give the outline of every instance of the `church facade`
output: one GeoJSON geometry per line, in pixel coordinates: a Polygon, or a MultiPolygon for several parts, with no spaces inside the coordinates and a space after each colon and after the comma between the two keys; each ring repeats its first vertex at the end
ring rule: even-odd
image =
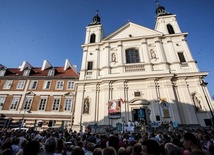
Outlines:
{"type": "Polygon", "coordinates": [[[82,46],[83,54],[79,80],[77,84],[75,107],[73,122],[73,129],[79,129],[81,125],[86,126],[96,124],[100,126],[110,125],[115,126],[117,122],[127,122],[130,120],[134,121],[145,120],[147,124],[151,122],[174,122],[185,125],[198,124],[196,125],[206,126],[208,121],[213,117],[213,107],[211,103],[211,98],[206,86],[208,84],[203,80],[208,74],[208,72],[201,72],[198,67],[196,61],[193,57],[186,41],[187,33],[182,32],[176,19],[176,15],[167,12],[164,7],[158,6],[156,10],[157,15],[155,28],[151,29],[131,22],[127,23],[109,35],[105,37],[104,36],[101,20],[98,14],[95,15],[92,22],[86,28],[85,42],[82,46]]]}

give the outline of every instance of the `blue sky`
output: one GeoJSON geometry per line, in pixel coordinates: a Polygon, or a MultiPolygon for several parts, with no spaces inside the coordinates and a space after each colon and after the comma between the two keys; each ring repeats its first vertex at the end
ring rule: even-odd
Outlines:
{"type": "MultiPolygon", "coordinates": [[[[99,15],[101,18],[101,22],[103,25],[105,37],[125,24],[129,21],[136,23],[149,28],[154,29],[156,16],[155,12],[156,6],[155,0],[0,0],[0,63],[7,67],[13,67],[15,68],[21,65],[23,61],[28,61],[33,67],[41,67],[44,60],[48,60],[53,66],[63,66],[66,58],[73,64],[77,65],[79,70],[81,66],[82,52],[81,46],[84,42],[85,38],[85,27],[91,22],[96,10],[99,10],[99,15]]],[[[177,20],[180,26],[182,32],[188,32],[187,41],[190,49],[195,60],[197,60],[200,71],[209,71],[209,75],[204,79],[209,83],[208,86],[211,95],[214,95],[214,65],[213,61],[214,53],[212,47],[214,44],[214,23],[213,16],[214,0],[160,0],[160,5],[164,6],[167,11],[177,15],[177,20]]]]}

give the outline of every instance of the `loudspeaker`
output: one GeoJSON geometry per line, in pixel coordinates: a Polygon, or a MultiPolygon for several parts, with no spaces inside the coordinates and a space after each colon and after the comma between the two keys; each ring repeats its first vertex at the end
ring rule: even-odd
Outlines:
{"type": "Polygon", "coordinates": [[[158,115],[156,115],[156,121],[160,121],[160,116],[158,115]]]}
{"type": "Polygon", "coordinates": [[[212,124],[211,119],[204,119],[205,125],[208,126],[212,126],[212,124]]]}
{"type": "Polygon", "coordinates": [[[48,127],[52,127],[52,121],[49,121],[48,126],[48,127]]]}
{"type": "Polygon", "coordinates": [[[43,123],[44,122],[38,122],[38,127],[42,127],[43,123]]]}

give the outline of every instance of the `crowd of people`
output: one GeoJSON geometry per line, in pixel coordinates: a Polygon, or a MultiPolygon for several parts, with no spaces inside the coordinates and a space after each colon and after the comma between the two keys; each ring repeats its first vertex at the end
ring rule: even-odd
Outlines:
{"type": "Polygon", "coordinates": [[[210,129],[183,129],[175,130],[164,132],[159,131],[157,132],[144,131],[136,133],[137,132],[130,132],[120,133],[114,132],[108,133],[93,133],[87,132],[83,133],[70,130],[45,130],[41,132],[30,130],[27,131],[3,129],[0,132],[0,154],[3,155],[214,155],[214,130],[210,129]]]}

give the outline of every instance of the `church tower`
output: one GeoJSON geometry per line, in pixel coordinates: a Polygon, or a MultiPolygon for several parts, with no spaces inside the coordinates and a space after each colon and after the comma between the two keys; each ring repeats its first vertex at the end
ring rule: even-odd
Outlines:
{"type": "Polygon", "coordinates": [[[97,14],[93,17],[92,22],[93,23],[91,23],[86,27],[86,31],[85,44],[95,43],[99,43],[103,38],[103,32],[102,27],[101,20],[98,14],[98,12],[95,13],[97,14]]]}
{"type": "Polygon", "coordinates": [[[155,12],[157,16],[156,21],[155,30],[162,33],[163,34],[162,39],[162,46],[165,50],[164,49],[164,54],[166,58],[167,63],[169,63],[169,71],[170,73],[193,72],[198,72],[199,70],[196,63],[191,54],[190,50],[186,41],[186,36],[187,38],[188,33],[185,33],[181,32],[179,25],[176,18],[176,15],[171,13],[167,12],[164,7],[157,4],[157,7],[155,12]]]}
{"type": "Polygon", "coordinates": [[[164,34],[170,34],[181,33],[181,31],[178,24],[176,19],[176,15],[175,15],[171,13],[167,12],[163,6],[159,6],[159,3],[158,6],[155,11],[157,16],[155,30],[162,32],[164,34]]]}
{"type": "Polygon", "coordinates": [[[99,59],[97,59],[99,56],[99,45],[101,42],[104,36],[103,30],[101,22],[101,18],[99,16],[97,11],[96,14],[93,18],[92,21],[86,28],[85,44],[83,46],[82,44],[83,52],[83,56],[80,74],[80,80],[82,80],[87,79],[87,75],[88,76],[94,75],[93,78],[96,78],[98,74],[98,71],[96,70],[98,67],[99,63],[99,59]]]}

